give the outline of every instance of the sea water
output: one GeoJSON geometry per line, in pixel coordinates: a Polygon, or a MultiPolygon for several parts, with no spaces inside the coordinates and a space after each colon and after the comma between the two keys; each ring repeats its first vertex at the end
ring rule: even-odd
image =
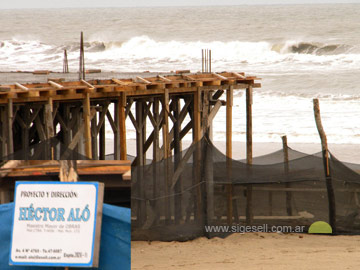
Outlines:
{"type": "MultiPolygon", "coordinates": [[[[140,72],[144,71],[165,72],[180,69],[190,69],[193,73],[201,70],[201,49],[212,49],[212,71],[236,71],[261,77],[262,88],[254,89],[253,118],[253,142],[281,142],[281,135],[287,135],[289,143],[320,143],[313,115],[312,98],[319,98],[323,124],[330,144],[360,144],[360,33],[358,29],[360,4],[326,4],[321,5],[276,5],[256,6],[125,8],[97,9],[60,9],[0,10],[0,71],[47,69],[62,72],[63,50],[67,49],[70,71],[75,72],[78,68],[80,30],[84,31],[86,67],[118,72],[140,72]]],[[[245,102],[244,91],[235,91],[233,114],[233,140],[242,142],[246,139],[245,102]]],[[[214,140],[225,140],[225,111],[222,107],[215,119],[214,140]]],[[[134,129],[128,121],[128,138],[135,138],[134,129]]]]}

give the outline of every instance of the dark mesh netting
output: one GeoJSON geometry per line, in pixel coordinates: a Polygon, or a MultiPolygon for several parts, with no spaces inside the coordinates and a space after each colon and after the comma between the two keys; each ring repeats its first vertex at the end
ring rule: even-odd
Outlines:
{"type": "MultiPolygon", "coordinates": [[[[243,160],[229,159],[214,146],[208,139],[204,138],[200,142],[193,144],[187,149],[167,159],[142,166],[132,166],[132,240],[184,241],[202,236],[212,237],[217,236],[224,237],[232,232],[210,231],[206,228],[211,225],[230,225],[234,227],[241,225],[264,226],[303,226],[305,232],[314,221],[325,221],[329,223],[329,206],[322,154],[308,155],[288,148],[288,161],[285,162],[283,150],[254,159],[251,166],[243,160]]],[[[335,197],[337,233],[347,233],[356,234],[360,233],[360,218],[358,192],[360,188],[360,175],[331,155],[330,164],[335,197]]]]}

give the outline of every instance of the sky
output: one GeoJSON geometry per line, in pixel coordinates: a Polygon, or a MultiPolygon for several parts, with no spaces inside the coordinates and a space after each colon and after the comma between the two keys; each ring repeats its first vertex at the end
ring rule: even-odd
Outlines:
{"type": "Polygon", "coordinates": [[[311,3],[315,4],[328,3],[360,3],[360,0],[287,0],[212,0],[183,0],[179,1],[161,0],[1,0],[0,5],[0,9],[29,8],[64,8],[68,7],[72,8],[89,7],[129,7],[152,6],[184,6],[229,5],[270,4],[296,4],[311,3]]]}

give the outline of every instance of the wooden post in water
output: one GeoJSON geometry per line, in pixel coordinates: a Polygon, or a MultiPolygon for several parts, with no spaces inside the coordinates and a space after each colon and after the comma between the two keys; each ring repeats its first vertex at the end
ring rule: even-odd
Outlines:
{"type": "Polygon", "coordinates": [[[233,215],[233,186],[231,181],[232,177],[231,172],[232,161],[231,163],[232,157],[232,118],[233,96],[233,86],[230,86],[228,90],[227,88],[226,95],[227,93],[226,100],[226,148],[227,164],[226,162],[227,168],[227,181],[228,183],[226,187],[227,189],[227,221],[228,225],[232,225],[233,215]]]}
{"type": "MultiPolygon", "coordinates": [[[[252,85],[249,85],[247,89],[246,90],[246,125],[247,123],[246,131],[246,150],[247,156],[246,154],[248,169],[249,169],[248,173],[249,177],[251,175],[252,157],[252,101],[253,96],[252,89],[252,85]]],[[[246,215],[246,221],[247,225],[251,225],[253,220],[252,196],[252,184],[248,184],[247,187],[246,198],[247,196],[246,215]]]]}
{"type": "MultiPolygon", "coordinates": [[[[284,172],[286,176],[286,188],[288,188],[290,187],[290,183],[288,182],[289,166],[289,157],[288,153],[287,136],[285,135],[283,136],[282,137],[283,148],[284,162],[284,172]]],[[[286,194],[286,206],[287,214],[288,216],[292,216],[292,208],[291,204],[292,198],[292,193],[289,191],[287,191],[286,194]]]]}
{"type": "Polygon", "coordinates": [[[63,67],[63,73],[69,73],[68,60],[67,54],[67,50],[64,50],[64,54],[63,67]]]}
{"type": "Polygon", "coordinates": [[[322,125],[320,113],[319,103],[319,99],[313,99],[313,104],[315,120],[318,132],[321,140],[322,150],[322,155],[323,157],[325,174],[327,191],[328,198],[329,216],[329,222],[331,226],[334,234],[336,231],[336,213],[335,196],[333,188],[329,160],[329,155],[326,135],[322,125]]]}
{"type": "Polygon", "coordinates": [[[80,52],[79,69],[79,80],[85,80],[85,68],[84,51],[83,33],[84,32],[81,32],[80,43],[80,52]]]}

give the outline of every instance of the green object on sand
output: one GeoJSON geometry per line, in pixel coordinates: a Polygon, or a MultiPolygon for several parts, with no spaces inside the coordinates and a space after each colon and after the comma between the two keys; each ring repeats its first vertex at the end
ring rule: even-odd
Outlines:
{"type": "Polygon", "coordinates": [[[309,228],[308,233],[319,234],[332,234],[332,228],[327,222],[321,221],[316,221],[318,222],[314,222],[309,228]]]}

